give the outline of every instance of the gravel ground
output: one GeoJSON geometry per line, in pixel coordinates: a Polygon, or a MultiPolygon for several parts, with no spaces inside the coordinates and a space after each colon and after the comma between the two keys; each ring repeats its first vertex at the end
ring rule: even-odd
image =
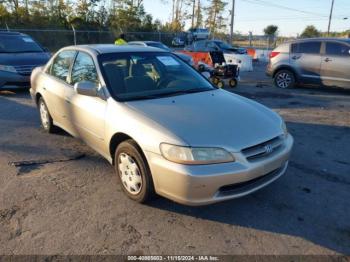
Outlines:
{"type": "Polygon", "coordinates": [[[285,119],[295,142],[289,168],[286,175],[262,190],[243,198],[202,207],[186,207],[159,197],[148,205],[139,205],[129,200],[122,192],[112,168],[106,161],[82,143],[63,132],[53,135],[46,134],[40,128],[38,113],[26,91],[1,92],[0,99],[0,254],[207,254],[350,254],[350,156],[350,92],[318,88],[279,90],[271,86],[270,80],[263,76],[263,66],[258,66],[255,72],[242,74],[242,82],[234,92],[261,102],[281,114],[285,119]],[[39,160],[39,164],[26,166],[12,166],[9,162],[39,160]]]}

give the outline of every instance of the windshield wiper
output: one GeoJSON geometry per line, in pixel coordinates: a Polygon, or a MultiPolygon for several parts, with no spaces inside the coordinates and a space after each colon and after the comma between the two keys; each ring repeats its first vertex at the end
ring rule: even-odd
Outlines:
{"type": "Polygon", "coordinates": [[[162,94],[159,94],[163,96],[168,96],[180,94],[187,94],[201,92],[208,91],[212,91],[216,89],[213,88],[192,88],[188,89],[178,90],[162,94]]]}
{"type": "Polygon", "coordinates": [[[157,94],[147,95],[138,96],[122,99],[120,100],[125,101],[146,100],[147,99],[154,99],[171,96],[177,95],[194,93],[199,92],[209,91],[213,91],[216,89],[212,88],[192,88],[190,89],[178,90],[170,92],[157,94]]]}

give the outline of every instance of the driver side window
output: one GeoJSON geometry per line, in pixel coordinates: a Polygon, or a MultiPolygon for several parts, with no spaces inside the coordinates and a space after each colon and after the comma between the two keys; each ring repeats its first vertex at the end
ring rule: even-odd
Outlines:
{"type": "Polygon", "coordinates": [[[93,61],[90,55],[87,54],[82,52],[79,52],[77,56],[72,69],[71,78],[71,84],[73,85],[76,83],[83,81],[89,81],[95,83],[99,83],[97,71],[93,61]]]}

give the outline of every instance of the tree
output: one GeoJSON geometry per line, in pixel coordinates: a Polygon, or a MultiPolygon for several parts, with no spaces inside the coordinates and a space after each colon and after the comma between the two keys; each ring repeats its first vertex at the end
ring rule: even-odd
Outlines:
{"type": "Polygon", "coordinates": [[[197,0],[196,11],[195,10],[196,22],[196,27],[202,27],[203,21],[203,15],[201,11],[202,11],[201,2],[200,0],[197,0]]]}
{"type": "Polygon", "coordinates": [[[273,25],[269,25],[264,29],[264,33],[266,36],[273,37],[277,35],[278,27],[279,26],[273,25]]]}
{"type": "Polygon", "coordinates": [[[212,35],[215,35],[216,32],[220,32],[222,30],[226,28],[225,19],[223,16],[224,9],[227,4],[228,3],[222,0],[210,0],[209,5],[206,9],[207,14],[206,25],[209,29],[212,35]]]}
{"type": "Polygon", "coordinates": [[[311,25],[308,25],[303,31],[300,36],[303,38],[319,37],[321,35],[320,31],[317,30],[315,26],[311,25]]]}
{"type": "Polygon", "coordinates": [[[274,45],[276,45],[275,37],[277,36],[278,30],[278,26],[274,25],[268,25],[264,30],[265,35],[268,37],[268,46],[269,48],[274,41],[274,45]]]}

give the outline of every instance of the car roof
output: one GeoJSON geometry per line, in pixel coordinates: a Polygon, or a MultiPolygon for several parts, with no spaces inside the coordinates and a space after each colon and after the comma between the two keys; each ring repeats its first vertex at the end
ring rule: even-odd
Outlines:
{"type": "Polygon", "coordinates": [[[19,32],[9,31],[4,31],[0,30],[0,35],[12,35],[16,36],[14,35],[21,36],[26,36],[28,35],[19,32]]]}
{"type": "Polygon", "coordinates": [[[100,54],[114,53],[135,52],[165,52],[167,51],[157,48],[149,47],[134,45],[124,45],[104,44],[94,44],[90,45],[85,45],[69,46],[64,48],[64,49],[94,51],[100,54]]]}
{"type": "Polygon", "coordinates": [[[335,38],[327,37],[324,37],[320,38],[308,38],[298,39],[290,41],[290,43],[300,42],[317,41],[338,41],[348,43],[350,43],[350,39],[348,38],[335,38]]]}
{"type": "Polygon", "coordinates": [[[151,44],[153,43],[162,44],[161,42],[157,41],[131,41],[127,43],[136,43],[151,44]]]}

